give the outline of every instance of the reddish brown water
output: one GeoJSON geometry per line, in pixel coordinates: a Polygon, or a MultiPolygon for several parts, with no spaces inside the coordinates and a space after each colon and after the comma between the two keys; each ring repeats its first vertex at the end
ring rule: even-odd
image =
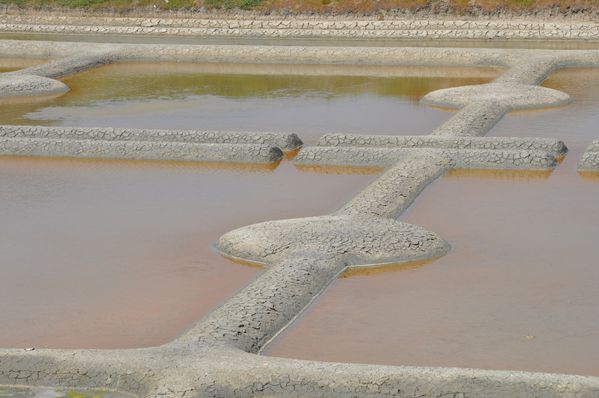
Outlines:
{"type": "Polygon", "coordinates": [[[373,176],[312,174],[297,171],[287,162],[274,171],[216,170],[210,168],[168,163],[108,162],[11,158],[0,158],[0,273],[0,347],[140,347],[168,342],[256,276],[258,270],[230,263],[214,253],[210,246],[222,234],[234,228],[265,220],[313,215],[331,211],[366,185],[373,176]]]}
{"type": "Polygon", "coordinates": [[[599,179],[576,174],[576,163],[585,146],[598,137],[599,71],[579,70],[558,72],[545,85],[569,92],[577,100],[574,105],[555,111],[523,113],[509,116],[492,132],[497,135],[552,136],[564,139],[572,150],[554,173],[455,172],[430,185],[402,219],[437,232],[453,245],[453,250],[442,259],[418,266],[349,274],[339,280],[300,320],[268,348],[268,355],[334,361],[426,366],[448,366],[572,373],[599,376],[599,313],[596,308],[599,297],[599,244],[599,179]]]}
{"type": "MultiPolygon", "coordinates": [[[[285,162],[275,172],[220,170],[169,163],[143,163],[10,159],[0,159],[0,267],[2,274],[0,281],[0,347],[134,347],[154,345],[169,341],[255,277],[257,270],[230,263],[211,252],[210,246],[223,232],[259,221],[321,214],[335,209],[373,179],[369,176],[301,173],[285,162]]],[[[315,140],[320,133],[357,125],[359,130],[398,132],[419,121],[432,127],[450,114],[417,105],[418,98],[432,89],[487,81],[496,71],[468,69],[440,70],[429,68],[309,68],[298,66],[240,68],[234,65],[214,67],[209,65],[129,63],[96,69],[65,79],[72,90],[62,97],[15,103],[0,107],[0,123],[139,127],[289,130],[310,133],[307,138],[315,140]],[[410,115],[410,123],[402,123],[402,115],[410,115]],[[280,75],[283,67],[290,75],[280,75]]]]}

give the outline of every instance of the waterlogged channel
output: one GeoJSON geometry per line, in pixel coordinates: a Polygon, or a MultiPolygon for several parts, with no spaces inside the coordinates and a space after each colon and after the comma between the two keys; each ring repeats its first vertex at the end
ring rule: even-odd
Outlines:
{"type": "Polygon", "coordinates": [[[585,147],[598,136],[596,127],[599,123],[599,70],[563,70],[554,74],[544,85],[562,90],[573,96],[576,102],[572,106],[550,111],[517,113],[508,116],[492,131],[492,135],[554,137],[564,140],[571,150],[565,160],[553,173],[455,171],[428,187],[401,219],[439,233],[453,245],[452,251],[444,257],[428,263],[346,274],[294,325],[267,349],[268,355],[318,360],[399,365],[463,367],[569,373],[599,376],[599,314],[596,309],[599,298],[599,247],[596,240],[599,235],[599,178],[577,174],[576,164],[585,147]]]}
{"type": "Polygon", "coordinates": [[[322,134],[334,131],[374,134],[425,134],[450,117],[451,113],[419,105],[417,100],[430,91],[447,87],[486,82],[498,74],[498,70],[479,68],[414,68],[351,66],[253,65],[215,65],[163,63],[118,63],[75,75],[64,80],[72,89],[69,93],[54,99],[32,103],[3,104],[0,110],[0,124],[22,124],[156,128],[173,128],[256,131],[289,131],[299,133],[305,142],[314,142],[322,134]]]}

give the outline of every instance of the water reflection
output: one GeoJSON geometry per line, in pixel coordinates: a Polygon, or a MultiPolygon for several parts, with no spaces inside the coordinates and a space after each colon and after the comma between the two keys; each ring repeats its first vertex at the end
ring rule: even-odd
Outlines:
{"type": "Polygon", "coordinates": [[[400,272],[408,270],[414,270],[432,263],[437,259],[433,258],[431,259],[414,261],[396,264],[387,264],[379,266],[359,267],[352,267],[343,272],[340,278],[347,278],[361,276],[368,276],[391,272],[400,272]]]}
{"type": "Polygon", "coordinates": [[[592,182],[599,182],[599,172],[590,172],[587,171],[583,172],[579,172],[579,174],[583,181],[592,182]]]}
{"type": "Polygon", "coordinates": [[[312,143],[322,134],[336,131],[373,134],[427,134],[452,114],[419,105],[417,101],[429,91],[454,86],[487,82],[497,74],[497,70],[480,68],[423,68],[281,65],[248,65],[240,66],[220,65],[152,63],[120,63],[80,73],[64,80],[72,90],[63,96],[34,104],[17,104],[0,108],[0,124],[23,124],[156,128],[176,128],[254,131],[290,131],[299,133],[305,142],[312,143]]]}
{"type": "Polygon", "coordinates": [[[327,174],[340,175],[347,174],[370,175],[374,175],[379,174],[384,171],[384,167],[378,167],[370,166],[366,167],[360,166],[330,166],[308,165],[299,165],[294,165],[299,171],[312,173],[327,174]]]}
{"type": "Polygon", "coordinates": [[[105,161],[65,159],[16,158],[0,158],[0,275],[0,347],[121,348],[150,346],[168,342],[250,281],[259,272],[256,268],[242,267],[223,258],[212,249],[212,244],[224,233],[242,226],[273,219],[301,217],[329,212],[351,197],[372,180],[373,176],[301,173],[285,161],[275,171],[248,167],[217,168],[213,165],[167,162],[105,161]]]}
{"type": "Polygon", "coordinates": [[[300,320],[269,347],[268,354],[302,359],[421,366],[440,366],[570,373],[599,376],[599,313],[595,310],[599,296],[598,237],[599,233],[599,185],[597,178],[575,171],[578,160],[589,143],[597,137],[599,93],[599,70],[566,70],[556,73],[545,84],[569,93],[576,101],[571,107],[548,112],[510,114],[492,131],[493,135],[551,137],[564,140],[569,149],[568,157],[552,172],[541,172],[460,170],[451,172],[428,187],[401,219],[436,232],[452,245],[452,252],[426,266],[397,272],[371,273],[367,277],[339,279],[300,320]]]}
{"type": "Polygon", "coordinates": [[[503,170],[481,169],[454,169],[449,171],[445,174],[445,178],[458,180],[465,179],[478,178],[488,180],[503,180],[523,182],[538,180],[543,180],[549,178],[552,174],[554,170],[503,170]]]}
{"type": "Polygon", "coordinates": [[[38,64],[45,62],[45,59],[27,58],[20,58],[0,57],[0,73],[8,72],[11,71],[26,68],[38,64]]]}

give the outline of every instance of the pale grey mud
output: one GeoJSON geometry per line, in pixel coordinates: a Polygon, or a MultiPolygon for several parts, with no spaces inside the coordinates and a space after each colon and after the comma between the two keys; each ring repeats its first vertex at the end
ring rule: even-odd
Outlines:
{"type": "Polygon", "coordinates": [[[599,235],[599,179],[577,173],[576,164],[584,149],[597,135],[599,92],[599,70],[573,70],[556,72],[544,85],[569,93],[575,100],[573,105],[555,110],[516,113],[508,116],[491,131],[491,135],[545,137],[558,137],[566,142],[570,150],[564,162],[552,172],[455,171],[430,186],[402,219],[438,232],[452,244],[453,251],[437,261],[346,274],[311,309],[299,322],[267,349],[268,355],[331,361],[423,366],[451,366],[567,373],[599,376],[598,315],[595,304],[599,298],[599,269],[595,266],[599,251],[595,238],[599,235]]]}

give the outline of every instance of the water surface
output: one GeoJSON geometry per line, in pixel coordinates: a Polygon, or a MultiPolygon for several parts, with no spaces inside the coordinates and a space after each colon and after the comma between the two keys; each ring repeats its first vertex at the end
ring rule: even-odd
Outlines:
{"type": "Polygon", "coordinates": [[[418,100],[430,91],[448,87],[487,82],[498,74],[498,70],[479,68],[424,68],[313,66],[289,65],[255,65],[245,66],[160,63],[119,63],[78,74],[63,80],[72,88],[69,93],[53,99],[24,104],[13,104],[0,108],[0,124],[32,124],[47,125],[206,129],[248,131],[289,131],[298,133],[307,142],[314,142],[322,134],[332,132],[348,132],[372,134],[427,134],[450,117],[451,113],[419,105],[418,100]]]}
{"type": "Polygon", "coordinates": [[[50,388],[43,387],[0,385],[0,397],[5,398],[135,398],[134,395],[111,391],[99,390],[70,390],[50,388]]]}
{"type": "Polygon", "coordinates": [[[268,355],[331,361],[423,366],[440,366],[570,373],[599,376],[599,313],[596,308],[599,297],[599,244],[599,179],[581,176],[576,171],[576,163],[587,144],[599,137],[596,127],[599,123],[599,70],[565,70],[554,74],[545,85],[570,93],[577,102],[559,110],[520,113],[509,116],[492,131],[495,135],[556,137],[564,140],[571,150],[564,162],[552,173],[454,171],[427,188],[401,219],[437,232],[452,244],[453,250],[442,259],[415,266],[349,274],[342,278],[294,325],[269,347],[268,355]]]}
{"type": "Polygon", "coordinates": [[[211,245],[225,232],[252,223],[274,219],[316,215],[334,210],[374,178],[367,175],[330,175],[298,172],[287,162],[275,170],[216,169],[206,166],[167,162],[127,162],[0,158],[0,293],[0,347],[121,348],[157,345],[170,341],[258,275],[259,270],[228,262],[211,250],[211,245]]]}

